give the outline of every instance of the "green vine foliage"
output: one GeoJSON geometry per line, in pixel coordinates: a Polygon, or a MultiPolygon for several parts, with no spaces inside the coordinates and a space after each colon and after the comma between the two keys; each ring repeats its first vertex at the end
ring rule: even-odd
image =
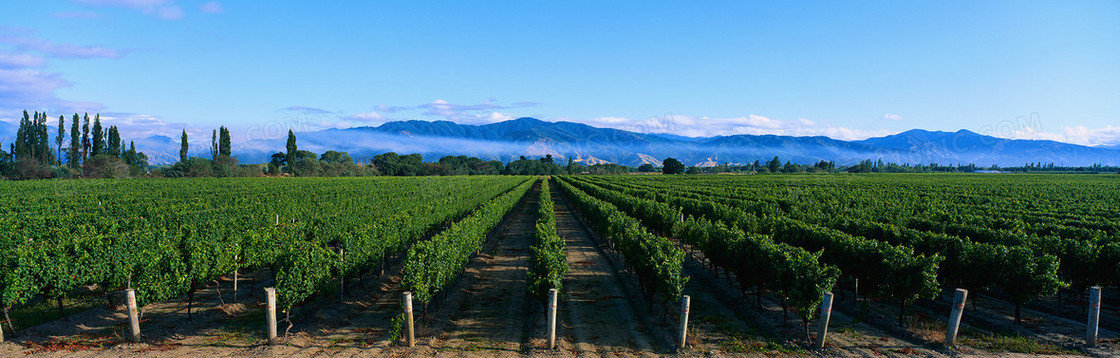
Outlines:
{"type": "Polygon", "coordinates": [[[571,201],[573,205],[589,222],[594,229],[607,240],[612,242],[638,277],[640,282],[651,292],[667,301],[673,302],[679,300],[688,278],[682,275],[685,252],[666,238],[652,234],[637,220],[623,213],[614,205],[591,196],[570,184],[566,178],[558,181],[561,189],[571,201]]]}
{"type": "Polygon", "coordinates": [[[96,285],[106,291],[133,287],[141,305],[177,297],[236,269],[269,271],[275,276],[280,307],[286,311],[323,291],[340,276],[357,276],[378,267],[383,257],[406,250],[424,235],[458,219],[501,194],[530,180],[526,177],[474,176],[470,177],[380,178],[249,178],[159,179],[130,181],[126,187],[113,180],[7,183],[0,187],[0,195],[8,199],[0,208],[0,261],[0,305],[9,307],[23,304],[36,297],[59,298],[74,295],[81,286],[96,285]]]}
{"type": "Polygon", "coordinates": [[[486,203],[465,218],[429,240],[417,243],[408,251],[404,266],[404,276],[401,283],[402,288],[413,293],[413,298],[426,305],[453,281],[455,277],[465,269],[466,264],[473,253],[480,249],[490,231],[492,231],[533,185],[535,180],[526,180],[515,188],[486,203]]]}
{"type": "Polygon", "coordinates": [[[530,248],[531,254],[527,282],[527,289],[531,294],[540,299],[546,299],[550,289],[562,290],[564,277],[568,274],[569,268],[565,251],[566,245],[564,239],[557,234],[556,228],[555,205],[551,196],[549,180],[542,180],[539,199],[538,219],[535,228],[535,243],[530,248]]]}

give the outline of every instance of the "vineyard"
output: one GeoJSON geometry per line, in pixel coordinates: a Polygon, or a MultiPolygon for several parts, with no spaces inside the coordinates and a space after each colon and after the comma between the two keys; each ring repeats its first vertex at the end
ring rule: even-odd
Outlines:
{"type": "Polygon", "coordinates": [[[127,288],[134,293],[144,325],[170,328],[146,335],[143,343],[173,356],[188,349],[250,349],[268,345],[263,328],[264,287],[274,287],[280,339],[294,355],[316,355],[323,345],[345,349],[376,349],[367,353],[513,351],[524,355],[547,350],[544,306],[550,288],[560,291],[558,349],[575,355],[608,352],[636,354],[686,352],[811,355],[819,316],[831,312],[827,355],[859,356],[892,349],[931,356],[1010,352],[1115,355],[1120,279],[1120,181],[1114,176],[1016,175],[815,175],[651,176],[292,178],[49,181],[5,183],[0,193],[0,283],[0,304],[4,309],[3,334],[11,340],[0,354],[40,349],[49,342],[101,339],[82,347],[127,354],[118,299],[127,288]],[[943,346],[946,318],[956,289],[969,291],[959,347],[943,346]],[[1096,348],[1083,347],[1090,287],[1102,287],[1101,342],[1096,348]],[[217,333],[182,334],[186,324],[236,328],[240,341],[211,346],[217,333]],[[416,306],[416,348],[403,344],[407,323],[399,296],[407,290],[416,306]],[[691,322],[683,343],[676,337],[683,296],[691,296],[691,322]],[[105,320],[103,331],[83,329],[91,317],[105,320]],[[82,313],[66,308],[91,300],[82,313]]]}

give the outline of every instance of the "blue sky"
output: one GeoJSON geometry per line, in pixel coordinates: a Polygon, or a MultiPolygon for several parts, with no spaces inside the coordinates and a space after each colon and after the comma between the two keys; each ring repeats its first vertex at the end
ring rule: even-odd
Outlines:
{"type": "Polygon", "coordinates": [[[952,131],[963,129],[1005,137],[1052,139],[1088,145],[1120,145],[1120,1],[994,1],[778,2],[763,4],[740,2],[682,2],[675,4],[640,2],[328,2],[280,2],[151,0],[3,1],[0,13],[0,119],[12,120],[20,110],[45,110],[54,115],[79,111],[97,112],[127,135],[175,134],[184,128],[198,135],[225,124],[244,140],[278,136],[289,127],[300,131],[368,125],[403,119],[442,120],[479,124],[526,116],[649,132],[666,132],[694,136],[744,134],[825,135],[840,139],[859,139],[917,128],[952,131]]]}

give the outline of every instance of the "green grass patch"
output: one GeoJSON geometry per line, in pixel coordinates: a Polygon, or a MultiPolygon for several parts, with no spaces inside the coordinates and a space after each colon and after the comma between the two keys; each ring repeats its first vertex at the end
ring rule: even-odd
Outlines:
{"type": "MultiPolygon", "coordinates": [[[[48,299],[34,305],[13,307],[10,311],[9,314],[17,330],[35,326],[57,320],[64,317],[59,311],[56,299],[48,299]]],[[[95,296],[82,296],[73,298],[64,298],[63,301],[64,310],[67,317],[108,303],[103,297],[95,296]]],[[[7,324],[4,324],[4,328],[7,329],[7,324]]]]}
{"type": "Polygon", "coordinates": [[[1052,344],[1040,342],[1036,340],[1018,335],[1014,335],[997,333],[985,334],[981,333],[979,334],[966,334],[960,338],[959,342],[964,345],[974,348],[992,352],[1005,352],[1031,354],[1054,354],[1083,355],[1083,353],[1052,344]]]}

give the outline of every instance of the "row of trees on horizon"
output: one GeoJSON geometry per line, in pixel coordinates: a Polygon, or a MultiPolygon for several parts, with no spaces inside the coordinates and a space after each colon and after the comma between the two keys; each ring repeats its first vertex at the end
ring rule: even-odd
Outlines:
{"type": "Polygon", "coordinates": [[[646,173],[685,174],[748,173],[932,173],[974,172],[980,170],[998,170],[1020,172],[1111,173],[1120,169],[1097,164],[1090,167],[1062,167],[1049,163],[1029,163],[1014,168],[980,167],[972,164],[951,166],[898,164],[868,159],[856,165],[838,167],[835,162],[822,160],[813,164],[798,164],[788,160],[783,163],[778,156],[767,162],[756,161],[748,164],[721,164],[713,166],[686,166],[675,158],[666,158],[659,167],[647,162],[635,168],[611,163],[584,165],[569,158],[566,165],[555,162],[551,154],[535,159],[521,157],[508,163],[465,156],[445,156],[434,162],[425,162],[420,154],[383,153],[363,161],[356,161],[346,152],[332,150],[319,154],[299,149],[295,133],[289,130],[285,151],[272,154],[267,164],[240,164],[233,155],[230,131],[224,126],[213,130],[209,147],[210,157],[190,157],[187,131],[182,130],[179,161],[171,165],[152,167],[144,153],[136,151],[134,142],[124,143],[116,126],[102,127],[99,114],[79,116],[76,112],[71,118],[67,144],[66,116],[58,116],[58,126],[53,147],[48,132],[48,114],[24,111],[15,140],[7,153],[0,148],[0,176],[10,179],[73,178],[174,177],[331,176],[515,175],[602,174],[646,173]]]}

